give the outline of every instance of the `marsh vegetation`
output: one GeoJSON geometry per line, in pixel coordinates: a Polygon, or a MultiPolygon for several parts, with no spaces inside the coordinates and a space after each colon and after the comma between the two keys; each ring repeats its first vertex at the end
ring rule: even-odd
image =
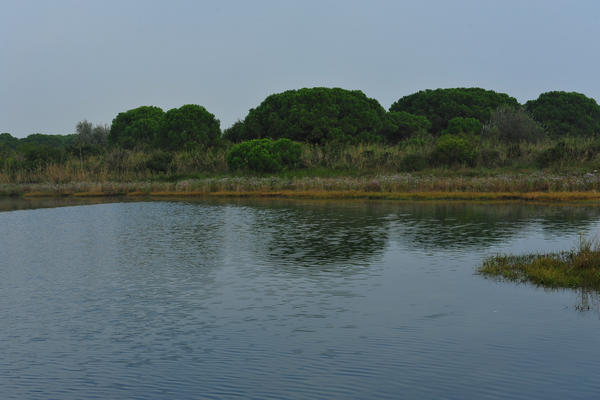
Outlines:
{"type": "Polygon", "coordinates": [[[574,248],[568,251],[549,253],[518,255],[496,255],[486,259],[479,271],[484,276],[497,277],[511,281],[522,282],[529,282],[541,286],[555,288],[575,288],[590,289],[600,291],[600,242],[597,238],[593,239],[587,239],[580,237],[578,245],[574,248]]]}
{"type": "Polygon", "coordinates": [[[378,102],[361,92],[334,88],[306,88],[270,95],[243,119],[223,131],[216,117],[200,105],[187,105],[167,111],[153,106],[144,106],[119,113],[109,125],[96,125],[84,120],[76,124],[76,132],[68,135],[34,134],[20,140],[7,133],[0,134],[0,181],[2,193],[27,192],[23,185],[71,185],[74,191],[77,186],[128,184],[159,187],[163,191],[181,187],[195,187],[201,191],[252,191],[257,184],[264,190],[355,190],[373,192],[404,191],[478,191],[482,192],[587,191],[600,189],[600,108],[595,100],[578,93],[549,92],[522,105],[509,95],[479,88],[464,88],[425,90],[401,98],[386,111],[378,102]],[[264,178],[273,183],[264,186],[264,178]]]}

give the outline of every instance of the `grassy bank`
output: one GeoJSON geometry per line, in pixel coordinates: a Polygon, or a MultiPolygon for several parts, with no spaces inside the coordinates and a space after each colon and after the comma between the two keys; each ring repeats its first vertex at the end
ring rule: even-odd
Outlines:
{"type": "Polygon", "coordinates": [[[303,144],[298,167],[273,174],[252,173],[248,171],[230,171],[226,160],[230,145],[173,152],[146,150],[105,149],[95,154],[69,156],[61,161],[31,161],[16,153],[0,161],[0,196],[50,196],[177,195],[242,196],[409,199],[538,200],[548,201],[597,200],[600,189],[600,141],[588,138],[549,140],[533,143],[508,144],[484,139],[478,143],[477,158],[470,164],[434,165],[436,144],[432,137],[426,135],[409,139],[397,145],[373,144],[341,145],[319,145],[303,144]]]}
{"type": "MultiPolygon", "coordinates": [[[[347,177],[404,176],[408,174],[424,179],[429,176],[448,178],[475,177],[481,178],[526,175],[535,175],[530,179],[519,179],[520,183],[553,186],[552,182],[544,177],[560,177],[560,183],[571,184],[574,179],[600,169],[600,140],[587,138],[547,140],[536,143],[511,144],[490,140],[479,140],[476,145],[476,157],[469,162],[444,164],[439,161],[435,138],[428,136],[419,136],[394,145],[374,144],[340,145],[333,144],[317,145],[302,143],[298,164],[294,169],[277,173],[276,177],[312,177],[329,178],[343,176],[347,177]]],[[[102,148],[95,154],[65,154],[63,159],[28,158],[27,154],[16,153],[4,157],[0,153],[0,184],[62,183],[77,182],[109,182],[178,181],[188,179],[245,176],[251,172],[231,171],[227,163],[227,154],[232,145],[223,144],[223,146],[168,152],[157,150],[128,150],[116,148],[102,148]]],[[[498,178],[494,184],[498,184],[502,181],[498,178]]]]}
{"type": "Polygon", "coordinates": [[[126,182],[109,181],[103,182],[80,181],[59,183],[0,183],[0,196],[114,196],[118,195],[139,196],[208,196],[330,198],[416,199],[506,200],[557,201],[600,200],[600,176],[593,174],[578,176],[571,175],[527,174],[484,176],[407,174],[334,177],[276,175],[272,176],[227,176],[177,180],[173,181],[153,180],[126,182]]]}
{"type": "Polygon", "coordinates": [[[579,246],[569,251],[545,254],[531,254],[518,256],[508,255],[496,255],[485,260],[479,272],[485,276],[496,277],[517,282],[530,282],[540,286],[556,288],[578,288],[600,290],[600,241],[580,239],[579,246]]]}

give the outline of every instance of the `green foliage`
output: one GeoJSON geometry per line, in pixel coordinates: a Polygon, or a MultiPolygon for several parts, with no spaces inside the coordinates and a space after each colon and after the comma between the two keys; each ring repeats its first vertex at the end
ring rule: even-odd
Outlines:
{"type": "Polygon", "coordinates": [[[19,140],[19,145],[28,144],[34,146],[46,146],[56,148],[62,148],[74,145],[77,141],[77,135],[73,134],[69,135],[48,135],[36,133],[19,140]]]}
{"type": "Polygon", "coordinates": [[[271,152],[276,159],[286,168],[294,168],[298,166],[300,158],[301,152],[301,145],[298,143],[285,138],[282,138],[277,140],[272,143],[271,152]]]}
{"type": "Polygon", "coordinates": [[[368,97],[362,92],[357,90],[351,91],[338,88],[329,88],[317,87],[291,90],[269,96],[256,109],[251,109],[244,121],[242,126],[236,125],[234,130],[228,131],[226,136],[232,140],[244,140],[267,137],[275,139],[282,138],[288,138],[292,140],[313,143],[324,143],[330,141],[347,143],[374,142],[380,140],[379,132],[383,127],[386,112],[377,101],[368,97]]]}
{"type": "Polygon", "coordinates": [[[151,152],[148,158],[145,163],[145,168],[154,173],[165,173],[170,171],[172,162],[174,158],[173,153],[160,150],[156,150],[151,152]]]}
{"type": "Polygon", "coordinates": [[[386,114],[385,122],[381,132],[387,143],[397,143],[402,140],[412,137],[419,134],[428,132],[432,125],[426,117],[416,115],[401,111],[399,112],[390,112],[386,114]]]}
{"type": "Polygon", "coordinates": [[[467,138],[463,136],[449,134],[445,134],[439,138],[431,155],[431,163],[434,165],[447,165],[447,166],[459,164],[473,165],[477,154],[474,144],[467,138]]]}
{"type": "Polygon", "coordinates": [[[427,157],[423,154],[416,153],[406,154],[402,159],[400,163],[400,170],[410,172],[423,170],[429,166],[429,161],[427,157]]]}
{"type": "Polygon", "coordinates": [[[174,150],[177,149],[189,148],[195,146],[207,146],[215,144],[221,135],[220,122],[202,106],[192,104],[188,104],[176,109],[171,109],[165,113],[157,134],[157,143],[161,148],[174,150]]]}
{"type": "Polygon", "coordinates": [[[477,135],[481,132],[482,126],[481,122],[474,118],[470,118],[456,117],[448,121],[448,127],[442,132],[445,134],[449,134],[458,135],[463,134],[471,136],[477,135]]]}
{"type": "Polygon", "coordinates": [[[501,105],[507,105],[513,107],[519,107],[517,100],[506,94],[478,88],[452,88],[446,89],[424,90],[401,98],[390,107],[390,111],[401,111],[424,116],[433,124],[431,129],[434,134],[439,134],[447,127],[450,120],[455,117],[474,118],[485,124],[489,119],[491,112],[501,105]]]}
{"type": "Polygon", "coordinates": [[[256,139],[236,144],[229,152],[227,156],[227,162],[231,170],[247,170],[259,172],[275,172],[296,167],[299,162],[301,152],[301,148],[300,144],[284,138],[274,141],[265,137],[264,139],[256,139]]]}
{"type": "Polygon", "coordinates": [[[237,143],[247,139],[247,135],[244,123],[238,120],[230,127],[224,130],[223,135],[223,139],[228,140],[232,142],[237,143]]]}
{"type": "Polygon", "coordinates": [[[109,143],[128,149],[139,147],[149,146],[153,144],[159,131],[164,113],[162,109],[152,106],[143,106],[120,113],[113,119],[109,136],[109,143]]]}
{"type": "Polygon", "coordinates": [[[77,123],[76,125],[77,145],[80,146],[89,146],[93,147],[98,146],[105,146],[107,143],[108,137],[110,130],[107,125],[97,125],[94,127],[90,121],[84,120],[77,123]]]}
{"type": "Polygon", "coordinates": [[[483,148],[478,151],[477,156],[478,154],[478,159],[477,164],[489,168],[493,168],[501,166],[503,163],[500,151],[496,149],[483,148]]]}
{"type": "Polygon", "coordinates": [[[542,124],[551,136],[555,137],[566,136],[573,136],[592,135],[600,133],[600,107],[595,100],[580,93],[559,91],[543,92],[537,99],[528,101],[525,105],[526,109],[532,114],[533,118],[542,124]]]}
{"type": "Polygon", "coordinates": [[[539,153],[536,160],[539,166],[543,168],[548,167],[566,162],[579,162],[591,159],[597,155],[600,151],[600,143],[597,141],[587,141],[584,143],[573,138],[563,138],[558,141],[552,146],[539,153]]]}
{"type": "Polygon", "coordinates": [[[522,108],[514,108],[505,106],[501,106],[491,114],[489,123],[485,125],[482,131],[482,136],[488,138],[494,138],[502,141],[516,143],[523,142],[537,142],[543,139],[546,135],[544,128],[536,121],[522,108]]]}
{"type": "Polygon", "coordinates": [[[0,147],[15,150],[19,142],[19,139],[14,137],[8,133],[3,133],[1,134],[0,135],[0,147]]]}
{"type": "Polygon", "coordinates": [[[23,155],[23,168],[27,170],[33,170],[37,168],[43,167],[51,163],[58,163],[63,162],[66,158],[66,154],[64,148],[57,147],[45,144],[21,143],[18,148],[17,151],[23,155]]]}

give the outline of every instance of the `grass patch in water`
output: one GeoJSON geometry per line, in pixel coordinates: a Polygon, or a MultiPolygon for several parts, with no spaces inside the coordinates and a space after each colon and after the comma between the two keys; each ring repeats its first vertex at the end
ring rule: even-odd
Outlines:
{"type": "Polygon", "coordinates": [[[571,250],[546,254],[508,255],[498,255],[486,258],[478,271],[485,276],[494,277],[517,282],[530,282],[539,286],[554,288],[582,288],[600,291],[600,242],[597,238],[591,240],[580,238],[578,246],[571,250]]]}

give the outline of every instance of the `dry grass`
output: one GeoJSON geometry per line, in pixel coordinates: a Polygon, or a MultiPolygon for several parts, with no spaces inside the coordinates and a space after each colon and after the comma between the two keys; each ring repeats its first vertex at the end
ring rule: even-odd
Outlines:
{"type": "Polygon", "coordinates": [[[51,197],[64,196],[87,197],[103,197],[124,195],[132,197],[196,197],[200,196],[221,197],[256,197],[289,198],[340,199],[418,200],[459,200],[482,201],[522,201],[551,202],[600,201],[600,192],[594,191],[524,192],[510,191],[436,190],[435,186],[430,190],[424,190],[400,187],[396,190],[383,190],[379,187],[371,191],[373,185],[362,182],[355,182],[346,178],[341,182],[326,182],[303,179],[299,182],[283,182],[268,180],[253,182],[233,181],[225,179],[217,180],[182,181],[173,183],[166,182],[160,183],[141,182],[135,183],[87,183],[52,185],[39,184],[25,185],[0,185],[0,193],[6,195],[21,195],[27,197],[51,197]]]}

